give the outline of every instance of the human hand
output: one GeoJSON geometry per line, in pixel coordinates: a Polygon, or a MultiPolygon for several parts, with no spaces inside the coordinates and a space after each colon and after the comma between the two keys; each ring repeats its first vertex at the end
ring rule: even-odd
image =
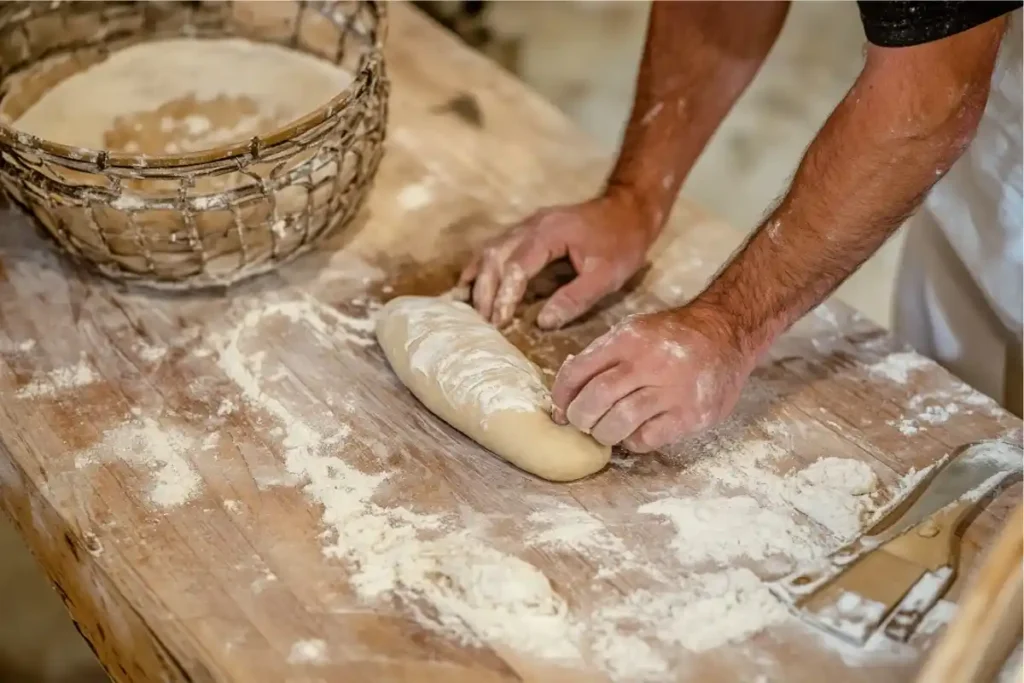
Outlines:
{"type": "Polygon", "coordinates": [[[566,361],[558,372],[552,390],[554,420],[560,424],[570,423],[605,445],[622,444],[628,451],[646,453],[715,425],[730,415],[755,364],[754,354],[742,351],[728,320],[713,308],[691,305],[684,308],[628,317],[588,346],[582,353],[566,361]]]}
{"type": "Polygon", "coordinates": [[[463,286],[472,283],[471,303],[483,317],[497,326],[507,325],[524,295],[529,281],[552,261],[568,256],[577,274],[576,278],[555,292],[543,306],[537,317],[537,325],[545,330],[558,328],[584,314],[604,296],[617,290],[643,265],[647,249],[654,240],[658,226],[627,193],[617,191],[581,204],[541,210],[510,230],[489,242],[462,273],[459,284],[463,286]]]}

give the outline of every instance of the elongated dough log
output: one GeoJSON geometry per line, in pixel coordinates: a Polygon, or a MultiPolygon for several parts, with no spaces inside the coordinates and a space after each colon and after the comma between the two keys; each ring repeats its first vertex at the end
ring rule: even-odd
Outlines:
{"type": "Polygon", "coordinates": [[[608,463],[611,450],[570,426],[559,426],[550,419],[550,395],[536,366],[465,303],[433,297],[404,296],[391,300],[381,311],[376,324],[376,336],[393,370],[410,391],[434,414],[506,460],[528,472],[553,481],[572,481],[596,472],[608,463]]]}

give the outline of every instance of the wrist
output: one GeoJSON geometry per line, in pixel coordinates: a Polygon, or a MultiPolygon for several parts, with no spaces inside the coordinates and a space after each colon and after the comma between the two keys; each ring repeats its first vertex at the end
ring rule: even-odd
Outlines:
{"type": "Polygon", "coordinates": [[[759,359],[771,344],[772,340],[765,335],[751,329],[748,323],[749,317],[742,311],[734,310],[730,302],[719,300],[715,297],[703,293],[676,311],[677,319],[688,327],[698,329],[715,344],[733,351],[748,371],[752,371],[759,359]]]}
{"type": "Polygon", "coordinates": [[[653,243],[663,228],[665,219],[665,211],[660,205],[659,197],[654,193],[649,192],[634,184],[609,179],[602,194],[602,198],[625,208],[627,212],[636,217],[635,228],[643,234],[644,238],[648,244],[653,243]]]}

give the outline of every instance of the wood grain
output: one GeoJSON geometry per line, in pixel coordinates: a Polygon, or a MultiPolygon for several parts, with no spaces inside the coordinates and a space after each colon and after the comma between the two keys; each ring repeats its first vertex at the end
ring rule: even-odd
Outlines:
{"type": "Polygon", "coordinates": [[[1018,506],[1007,522],[964,595],[951,624],[927,661],[917,680],[923,683],[938,681],[953,683],[983,683],[994,679],[1008,656],[1022,641],[1022,587],[1024,573],[1024,507],[1018,506]]]}
{"type": "MultiPolygon", "coordinates": [[[[596,652],[584,652],[582,665],[559,669],[498,642],[466,644],[429,625],[416,602],[391,593],[373,602],[359,597],[367,564],[386,570],[385,557],[359,553],[356,522],[400,530],[442,520],[414,541],[431,552],[460,540],[459,552],[498,552],[539,569],[576,616],[648,590],[669,596],[692,575],[671,549],[671,525],[636,510],[645,503],[711,490],[702,472],[722,454],[769,442],[786,453],[781,468],[799,468],[827,455],[864,460],[890,488],[900,475],[933,462],[958,444],[1001,435],[1020,426],[1020,421],[977,396],[937,366],[902,353],[882,331],[838,303],[814,311],[774,347],[726,426],[644,459],[618,456],[603,473],[568,486],[538,481],[506,465],[424,411],[396,380],[373,341],[368,316],[390,295],[444,292],[475,244],[536,207],[584,198],[598,186],[610,162],[544,102],[405,5],[394,5],[387,58],[394,83],[387,152],[368,206],[354,228],[283,270],[220,295],[170,296],[125,289],[86,275],[56,256],[21,217],[3,213],[0,250],[0,500],[60,591],[78,625],[116,681],[242,681],[407,680],[416,681],[605,680],[596,652]],[[532,514],[554,509],[585,514],[604,544],[582,550],[536,543],[532,514]],[[893,358],[915,361],[904,379],[879,373],[893,358]],[[943,406],[946,420],[920,418],[924,406],[943,406]],[[454,100],[480,114],[471,121],[451,110],[454,100]],[[649,572],[623,570],[627,556],[649,572]]],[[[696,653],[654,639],[647,643],[668,666],[668,679],[701,681],[896,682],[911,678],[931,640],[924,638],[904,657],[844,652],[789,621],[742,642],[696,653]]],[[[549,372],[623,315],[682,302],[694,295],[739,242],[737,234],[683,200],[642,278],[586,321],[545,336],[529,325],[530,303],[507,335],[549,372]]],[[[1020,498],[1019,485],[998,496],[967,530],[966,567],[1020,498]]]]}

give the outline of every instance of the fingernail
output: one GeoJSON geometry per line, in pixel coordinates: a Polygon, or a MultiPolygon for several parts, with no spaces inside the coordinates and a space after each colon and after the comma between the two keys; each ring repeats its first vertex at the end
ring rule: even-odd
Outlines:
{"type": "Polygon", "coordinates": [[[556,406],[552,407],[552,419],[556,424],[563,425],[568,424],[564,413],[561,409],[556,406]]]}
{"type": "Polygon", "coordinates": [[[537,318],[537,326],[546,329],[555,329],[561,324],[561,317],[559,313],[545,309],[541,311],[537,318]]]}

